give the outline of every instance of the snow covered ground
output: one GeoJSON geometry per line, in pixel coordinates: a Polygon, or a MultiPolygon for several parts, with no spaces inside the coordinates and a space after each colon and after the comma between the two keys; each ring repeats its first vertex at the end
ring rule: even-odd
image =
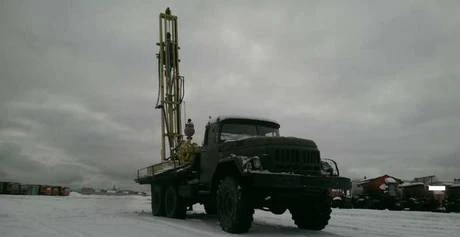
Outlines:
{"type": "MultiPolygon", "coordinates": [[[[72,193],[70,197],[20,196],[0,195],[0,237],[61,237],[65,236],[74,237],[103,237],[152,236],[156,237],[187,236],[195,237],[218,236],[231,236],[221,230],[215,216],[205,216],[201,205],[195,205],[193,212],[188,213],[188,219],[180,220],[155,217],[151,216],[149,197],[131,196],[89,196],[72,193]]],[[[241,236],[331,236],[335,237],[346,236],[358,237],[363,236],[393,236],[397,237],[418,236],[425,237],[460,236],[460,213],[441,213],[397,211],[347,210],[334,209],[330,223],[323,231],[316,232],[297,229],[291,219],[289,212],[279,216],[264,211],[256,211],[253,225],[249,233],[241,236]]]]}

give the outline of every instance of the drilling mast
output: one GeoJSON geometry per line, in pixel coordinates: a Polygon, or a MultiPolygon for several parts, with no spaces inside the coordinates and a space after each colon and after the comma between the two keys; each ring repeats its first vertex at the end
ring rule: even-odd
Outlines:
{"type": "Polygon", "coordinates": [[[161,110],[161,128],[162,132],[161,139],[162,143],[161,152],[161,157],[162,161],[174,158],[175,151],[182,139],[181,112],[181,107],[184,95],[184,79],[179,72],[179,53],[177,23],[177,16],[172,15],[168,7],[164,13],[160,13],[159,20],[159,42],[156,44],[160,47],[158,53],[156,54],[158,62],[158,75],[159,79],[158,90],[158,98],[155,108],[161,110]],[[168,140],[169,147],[168,155],[166,151],[166,140],[168,140]]]}

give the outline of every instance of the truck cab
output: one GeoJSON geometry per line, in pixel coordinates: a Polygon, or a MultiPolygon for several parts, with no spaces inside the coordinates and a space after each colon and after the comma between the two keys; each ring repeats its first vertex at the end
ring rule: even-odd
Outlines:
{"type": "MultiPolygon", "coordinates": [[[[201,150],[201,160],[200,165],[201,171],[200,179],[201,183],[211,184],[212,179],[217,167],[221,163],[228,163],[230,155],[247,155],[248,152],[240,149],[247,139],[262,139],[265,137],[279,137],[279,129],[280,125],[276,122],[267,120],[250,118],[246,117],[227,116],[225,117],[218,117],[214,120],[209,122],[206,127],[203,144],[201,150]],[[234,150],[239,148],[239,151],[234,150]]],[[[242,164],[234,163],[236,169],[238,167],[242,164]]]]}
{"type": "MultiPolygon", "coordinates": [[[[315,142],[308,139],[280,136],[280,124],[269,119],[229,116],[215,118],[207,124],[203,144],[200,155],[200,182],[203,188],[209,190],[210,198],[206,200],[219,200],[219,192],[222,182],[229,179],[237,183],[249,198],[252,208],[256,208],[269,211],[275,214],[282,214],[289,208],[298,226],[311,229],[323,229],[329,217],[331,203],[329,192],[333,189],[351,190],[351,181],[347,178],[339,177],[338,171],[330,172],[331,166],[323,166],[327,162],[321,161],[320,152],[315,142]],[[305,214],[306,209],[315,209],[312,214],[305,214]],[[315,215],[328,216],[322,219],[315,215]],[[313,223],[314,218],[318,223],[313,223]]],[[[211,210],[215,203],[209,202],[204,202],[205,210],[211,210]]],[[[216,208],[220,209],[218,203],[216,208]]]]}

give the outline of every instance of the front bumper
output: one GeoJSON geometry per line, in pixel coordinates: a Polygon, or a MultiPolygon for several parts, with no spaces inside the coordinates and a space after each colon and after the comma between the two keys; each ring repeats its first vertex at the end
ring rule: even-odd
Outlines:
{"type": "Polygon", "coordinates": [[[245,173],[245,177],[250,186],[260,191],[272,193],[277,193],[289,196],[302,194],[309,195],[315,195],[331,189],[338,189],[347,190],[351,189],[351,180],[348,178],[336,176],[314,176],[293,174],[281,173],[275,173],[260,171],[253,171],[245,173]]]}

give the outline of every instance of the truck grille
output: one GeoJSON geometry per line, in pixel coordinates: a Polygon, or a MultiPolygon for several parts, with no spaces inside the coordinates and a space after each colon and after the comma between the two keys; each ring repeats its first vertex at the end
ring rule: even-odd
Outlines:
{"type": "Polygon", "coordinates": [[[275,149],[272,153],[271,160],[272,165],[271,170],[275,171],[279,171],[299,173],[304,173],[312,171],[319,171],[320,163],[320,156],[319,151],[311,150],[293,149],[281,148],[279,149],[275,149]]]}

